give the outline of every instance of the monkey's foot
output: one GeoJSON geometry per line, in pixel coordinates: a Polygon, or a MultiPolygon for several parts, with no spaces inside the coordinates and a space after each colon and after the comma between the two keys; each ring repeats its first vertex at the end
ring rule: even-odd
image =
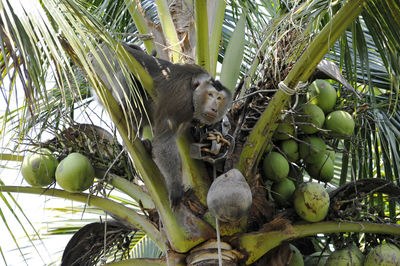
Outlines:
{"type": "Polygon", "coordinates": [[[224,138],[224,137],[221,132],[217,131],[212,131],[214,132],[209,132],[208,135],[207,140],[214,140],[218,143],[222,143],[220,144],[225,145],[230,146],[230,142],[224,138]]]}
{"type": "Polygon", "coordinates": [[[204,152],[209,153],[213,155],[218,155],[221,151],[221,149],[226,150],[229,145],[230,147],[230,142],[224,138],[224,137],[221,132],[215,131],[211,131],[213,132],[209,132],[206,138],[206,142],[212,142],[206,146],[202,147],[201,146],[201,151],[204,152]]]}
{"type": "Polygon", "coordinates": [[[170,190],[169,195],[170,204],[172,209],[175,209],[181,202],[183,194],[183,188],[180,186],[176,187],[175,187],[170,190]]]}
{"type": "Polygon", "coordinates": [[[152,154],[152,144],[150,140],[149,139],[145,139],[141,141],[143,142],[142,143],[146,150],[149,154],[152,154]]]}

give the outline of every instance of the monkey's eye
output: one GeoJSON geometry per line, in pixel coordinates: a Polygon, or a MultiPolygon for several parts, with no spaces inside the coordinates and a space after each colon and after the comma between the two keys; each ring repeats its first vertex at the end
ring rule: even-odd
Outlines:
{"type": "Polygon", "coordinates": [[[222,96],[218,96],[217,99],[218,100],[222,100],[223,99],[222,96]]]}
{"type": "Polygon", "coordinates": [[[208,94],[209,97],[213,97],[213,95],[210,91],[208,94]]]}

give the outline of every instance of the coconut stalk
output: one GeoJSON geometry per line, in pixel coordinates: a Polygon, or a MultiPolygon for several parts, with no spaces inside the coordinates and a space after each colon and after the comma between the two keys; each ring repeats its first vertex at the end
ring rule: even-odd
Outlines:
{"type": "MultiPolygon", "coordinates": [[[[329,50],[329,49],[346,29],[362,11],[365,0],[349,0],[344,5],[314,39],[296,63],[283,82],[290,88],[294,89],[299,82],[306,82],[318,64],[329,50]]],[[[248,138],[245,144],[238,163],[237,167],[244,175],[247,178],[251,177],[253,169],[259,162],[263,154],[267,149],[270,144],[272,136],[278,125],[277,119],[291,95],[287,94],[281,90],[278,90],[273,97],[248,138]]]]}
{"type": "Polygon", "coordinates": [[[226,5],[226,2],[222,0],[217,1],[208,1],[207,6],[208,4],[208,14],[213,13],[208,17],[209,23],[209,28],[211,32],[210,42],[210,72],[211,76],[216,77],[216,68],[218,59],[219,47],[221,39],[221,36],[226,5]]]}
{"type": "Polygon", "coordinates": [[[180,56],[181,49],[179,40],[176,29],[169,11],[168,4],[166,0],[155,0],[156,4],[160,21],[163,29],[164,35],[165,36],[167,40],[167,44],[169,44],[172,51],[171,56],[171,60],[173,63],[177,63],[181,61],[180,56]]]}
{"type": "Polygon", "coordinates": [[[184,182],[191,188],[199,201],[206,207],[206,201],[208,190],[211,184],[208,173],[205,166],[204,162],[200,160],[196,160],[190,157],[190,146],[193,142],[189,134],[183,134],[177,139],[177,143],[179,150],[182,162],[182,168],[184,182]]]}
{"type": "Polygon", "coordinates": [[[24,157],[23,155],[13,154],[0,153],[0,161],[2,160],[7,161],[11,161],[22,162],[24,157]]]}
{"type": "Polygon", "coordinates": [[[209,36],[208,25],[207,4],[207,0],[197,0],[194,4],[195,15],[196,35],[196,64],[202,67],[208,71],[210,71],[210,65],[209,36]]]}
{"type": "MultiPolygon", "coordinates": [[[[147,26],[146,20],[144,14],[144,12],[139,1],[133,0],[125,0],[125,2],[129,12],[131,15],[140,34],[151,34],[151,33],[147,26]]],[[[156,49],[153,40],[147,39],[148,40],[143,40],[143,42],[145,46],[147,51],[150,52],[156,49]]]]}
{"type": "Polygon", "coordinates": [[[109,173],[109,181],[108,179],[109,184],[117,188],[133,199],[138,202],[141,202],[144,208],[149,209],[154,209],[155,207],[154,203],[152,199],[148,193],[147,193],[138,185],[129,181],[126,179],[111,173],[109,173]]]}
{"type": "Polygon", "coordinates": [[[284,227],[280,230],[265,232],[250,233],[240,236],[236,239],[232,239],[238,249],[243,253],[248,255],[247,259],[245,263],[250,264],[254,262],[270,250],[278,246],[283,242],[296,238],[301,238],[318,234],[326,234],[348,232],[358,232],[379,234],[400,235],[400,226],[392,224],[384,224],[364,222],[344,222],[325,222],[311,223],[284,227]]]}

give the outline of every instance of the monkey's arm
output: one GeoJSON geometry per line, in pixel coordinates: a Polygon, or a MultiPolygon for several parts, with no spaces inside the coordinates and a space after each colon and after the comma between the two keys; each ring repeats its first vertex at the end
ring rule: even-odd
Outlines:
{"type": "Polygon", "coordinates": [[[182,164],[181,159],[177,145],[176,140],[177,134],[172,128],[171,130],[171,125],[168,125],[168,120],[166,119],[162,122],[162,125],[156,125],[155,134],[153,140],[153,148],[152,146],[153,157],[156,163],[164,177],[166,182],[169,195],[170,203],[172,207],[176,207],[181,200],[183,194],[182,177],[182,164]]]}

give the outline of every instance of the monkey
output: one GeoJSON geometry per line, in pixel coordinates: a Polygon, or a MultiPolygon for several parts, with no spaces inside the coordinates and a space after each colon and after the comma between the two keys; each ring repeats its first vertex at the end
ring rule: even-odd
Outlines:
{"type": "MultiPolygon", "coordinates": [[[[170,205],[174,208],[178,206],[183,195],[182,168],[182,163],[176,141],[179,136],[187,129],[190,122],[195,121],[205,125],[211,125],[219,121],[226,113],[232,101],[231,92],[218,81],[214,80],[204,68],[194,64],[175,64],[165,60],[157,58],[144,52],[139,47],[123,44],[123,46],[144,68],[150,75],[154,81],[155,99],[151,99],[142,87],[138,87],[145,99],[144,104],[146,111],[150,113],[150,122],[153,128],[152,156],[165,179],[169,195],[170,205]]],[[[112,95],[124,101],[124,97],[132,97],[131,93],[123,76],[119,71],[114,79],[118,79],[121,86],[117,86],[117,90],[112,95]]],[[[110,85],[96,60],[91,60],[96,72],[108,89],[110,85]]],[[[107,58],[111,63],[115,63],[116,58],[111,56],[107,58]]],[[[111,53],[105,46],[103,50],[106,55],[111,53]]],[[[127,102],[119,102],[123,105],[127,102]]]]}

